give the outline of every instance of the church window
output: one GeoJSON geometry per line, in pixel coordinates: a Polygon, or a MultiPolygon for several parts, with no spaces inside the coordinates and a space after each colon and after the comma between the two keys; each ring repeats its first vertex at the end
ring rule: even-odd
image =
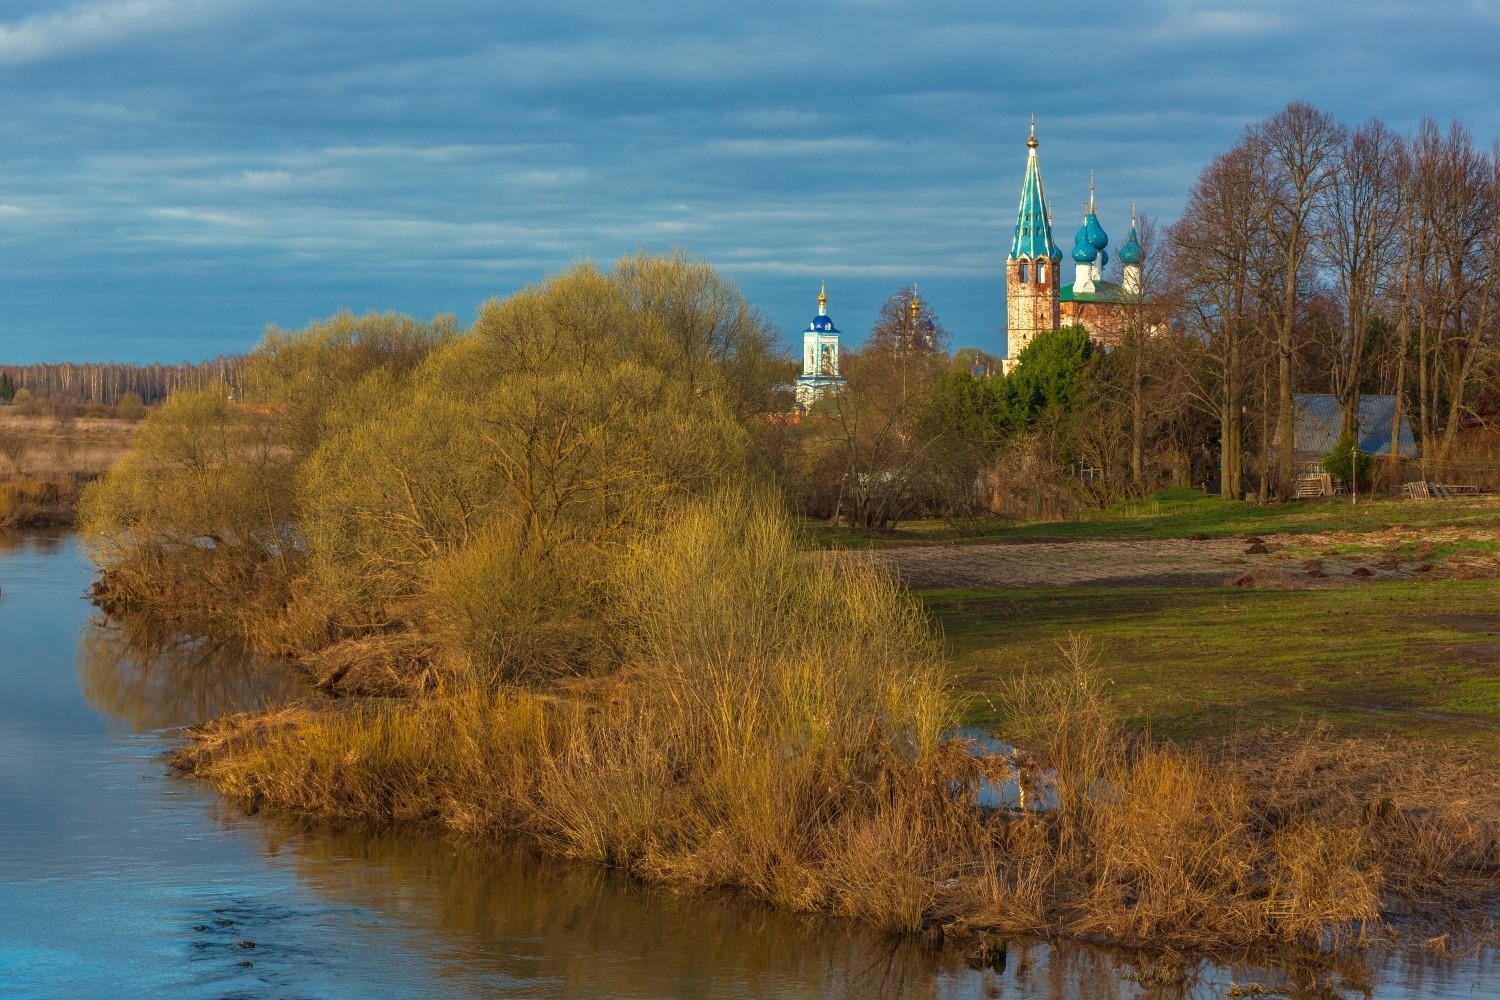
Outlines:
{"type": "Polygon", "coordinates": [[[1028,266],[1025,261],[1021,261],[1018,268],[1019,282],[1023,284],[1028,283],[1028,266]]]}
{"type": "Polygon", "coordinates": [[[1036,265],[1036,284],[1046,284],[1046,268],[1047,266],[1045,261],[1038,261],[1036,265]]]}

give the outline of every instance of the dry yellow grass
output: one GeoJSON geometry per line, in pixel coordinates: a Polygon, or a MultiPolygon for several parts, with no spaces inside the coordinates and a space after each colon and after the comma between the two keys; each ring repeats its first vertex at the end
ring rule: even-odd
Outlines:
{"type": "Polygon", "coordinates": [[[1005,697],[1021,743],[1023,783],[1055,788],[1056,809],[1001,814],[975,808],[980,775],[1003,780],[1011,762],[971,757],[939,736],[954,714],[934,636],[889,578],[865,563],[799,559],[779,517],[723,502],[681,511],[618,563],[616,620],[629,632],[623,667],[614,679],[573,693],[447,681],[428,697],[311,704],[207,725],[177,763],[248,803],[311,815],[438,823],[480,836],[529,835],[553,853],[625,868],[642,879],[689,888],[730,887],[790,909],[836,913],[891,930],[1055,934],[1160,949],[1224,949],[1269,946],[1325,947],[1378,933],[1397,912],[1441,919],[1474,910],[1500,888],[1495,800],[1436,803],[1446,785],[1430,760],[1327,743],[1315,734],[1277,742],[1274,752],[1227,746],[1215,757],[1143,741],[1121,727],[1081,645],[1064,651],[1074,668],[1052,679],[1020,682],[1005,697]]]}
{"type": "Polygon", "coordinates": [[[94,418],[75,418],[17,414],[0,406],[0,528],[18,528],[60,526],[73,523],[84,484],[106,472],[128,451],[138,424],[125,420],[94,418]]]}
{"type": "Polygon", "coordinates": [[[0,447],[0,473],[9,478],[56,479],[67,477],[93,478],[109,470],[130,448],[140,424],[136,421],[108,418],[83,417],[59,419],[49,415],[24,415],[7,412],[8,408],[0,407],[0,442],[12,439],[22,442],[18,451],[11,452],[9,448],[0,447]],[[12,457],[20,455],[19,469],[12,457]]]}

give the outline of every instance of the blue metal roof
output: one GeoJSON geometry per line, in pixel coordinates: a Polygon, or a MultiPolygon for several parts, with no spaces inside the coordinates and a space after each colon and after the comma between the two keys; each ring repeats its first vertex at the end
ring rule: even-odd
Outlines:
{"type": "Polygon", "coordinates": [[[1028,141],[1029,148],[1028,161],[1018,211],[1018,217],[1010,255],[1010,259],[1025,258],[1030,259],[1049,258],[1055,261],[1061,260],[1062,254],[1053,239],[1048,210],[1037,161],[1035,137],[1028,141]]]}
{"type": "Polygon", "coordinates": [[[1129,266],[1138,266],[1142,263],[1143,251],[1138,239],[1135,225],[1132,224],[1126,243],[1119,250],[1119,259],[1122,264],[1129,266]]]}
{"type": "MultiPolygon", "coordinates": [[[[1296,394],[1293,399],[1296,410],[1295,430],[1296,450],[1300,453],[1324,455],[1332,451],[1339,441],[1342,418],[1338,400],[1330,394],[1296,394]]],[[[1374,455],[1389,455],[1392,429],[1397,408],[1397,397],[1389,395],[1367,395],[1360,398],[1358,427],[1359,451],[1374,455]]],[[[1397,454],[1407,458],[1416,458],[1417,450],[1410,420],[1402,410],[1397,454]]]]}
{"type": "Polygon", "coordinates": [[[808,332],[831,333],[839,333],[830,317],[825,314],[819,314],[811,320],[808,332]]]}

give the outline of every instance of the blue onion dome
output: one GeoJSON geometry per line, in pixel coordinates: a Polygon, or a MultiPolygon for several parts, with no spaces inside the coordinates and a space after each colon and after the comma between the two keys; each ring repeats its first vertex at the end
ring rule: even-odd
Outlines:
{"type": "Polygon", "coordinates": [[[1093,263],[1097,255],[1097,251],[1090,241],[1086,223],[1076,234],[1074,248],[1071,255],[1073,260],[1079,264],[1093,263]]]}
{"type": "Polygon", "coordinates": [[[1088,241],[1095,249],[1103,250],[1109,245],[1109,239],[1099,222],[1095,213],[1091,211],[1086,218],[1084,228],[1086,232],[1088,241]]]}
{"type": "Polygon", "coordinates": [[[1143,259],[1143,251],[1137,237],[1136,227],[1132,226],[1126,241],[1119,252],[1119,259],[1125,266],[1139,266],[1143,259]]]}
{"type": "Polygon", "coordinates": [[[1104,250],[1099,250],[1099,256],[1100,258],[1099,263],[1101,268],[1107,267],[1110,259],[1109,254],[1104,250]]]}

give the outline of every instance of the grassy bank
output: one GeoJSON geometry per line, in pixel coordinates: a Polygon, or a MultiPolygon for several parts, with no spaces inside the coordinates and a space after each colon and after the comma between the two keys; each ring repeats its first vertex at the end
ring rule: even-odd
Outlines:
{"type": "Polygon", "coordinates": [[[1500,739],[1500,622],[1494,580],[1387,582],[1329,590],[1278,590],[1135,587],[927,591],[919,596],[953,645],[958,688],[970,696],[966,716],[972,723],[1003,727],[1006,721],[993,693],[1020,673],[1055,670],[1058,647],[1075,634],[1087,636],[1104,651],[1101,668],[1130,723],[1168,739],[1196,741],[1269,727],[1280,730],[1318,722],[1343,735],[1395,735],[1423,741],[1439,739],[1494,749],[1500,739]]]}
{"type": "Polygon", "coordinates": [[[785,521],[775,512],[732,504],[680,509],[658,535],[633,547],[612,576],[618,620],[630,638],[619,670],[593,678],[498,686],[456,670],[420,698],[341,699],[208,723],[175,761],[253,808],[381,823],[431,822],[478,837],[526,837],[557,855],[620,867],[645,881],[688,889],[729,888],[792,910],[833,913],[901,933],[937,929],[966,942],[1001,934],[1060,935],[1154,949],[1322,948],[1379,935],[1398,914],[1439,922],[1479,910],[1500,884],[1500,803],[1482,759],[1315,734],[1218,745],[1212,754],[1151,741],[1119,717],[1116,695],[1083,643],[1052,654],[1053,672],[1008,678],[993,691],[1008,734],[1027,750],[1023,757],[977,759],[938,735],[956,719],[940,650],[915,602],[900,600],[896,584],[867,559],[799,559],[785,521]],[[1014,778],[1056,809],[997,813],[977,808],[979,782],[1014,778]]]}
{"type": "Polygon", "coordinates": [[[0,481],[0,529],[26,529],[71,526],[75,520],[80,499],[88,479],[70,476],[57,479],[35,479],[0,481]]]}
{"type": "Polygon", "coordinates": [[[1367,533],[1395,527],[1493,526],[1500,521],[1500,497],[1420,502],[1383,498],[1352,503],[1347,497],[1258,505],[1254,503],[1207,496],[1193,489],[1161,490],[1151,498],[1124,502],[1065,521],[1027,521],[989,516],[965,525],[964,532],[941,520],[912,521],[889,533],[833,526],[821,521],[809,521],[803,528],[812,542],[823,547],[872,548],[928,544],[976,544],[1054,540],[1121,539],[1161,539],[1285,533],[1308,534],[1332,531],[1367,533]]]}
{"type": "Polygon", "coordinates": [[[359,820],[436,823],[477,836],[531,838],[545,850],[622,868],[645,881],[688,889],[732,888],[791,910],[836,913],[892,932],[939,928],[965,948],[992,935],[1066,936],[1154,950],[1321,949],[1379,937],[1399,915],[1429,929],[1487,907],[1497,887],[1497,799],[1484,761],[1365,741],[1285,737],[1206,755],[1140,740],[1114,719],[1107,690],[1076,662],[1056,680],[1008,686],[1005,697],[1030,755],[1020,761],[1022,782],[1053,787],[1059,807],[1046,813],[988,813],[976,808],[972,793],[980,776],[1003,781],[1009,764],[971,759],[954,746],[893,755],[885,737],[784,740],[799,731],[743,686],[714,688],[711,675],[624,682],[585,701],[525,693],[331,702],[209,724],[177,763],[254,807],[359,820]]]}

